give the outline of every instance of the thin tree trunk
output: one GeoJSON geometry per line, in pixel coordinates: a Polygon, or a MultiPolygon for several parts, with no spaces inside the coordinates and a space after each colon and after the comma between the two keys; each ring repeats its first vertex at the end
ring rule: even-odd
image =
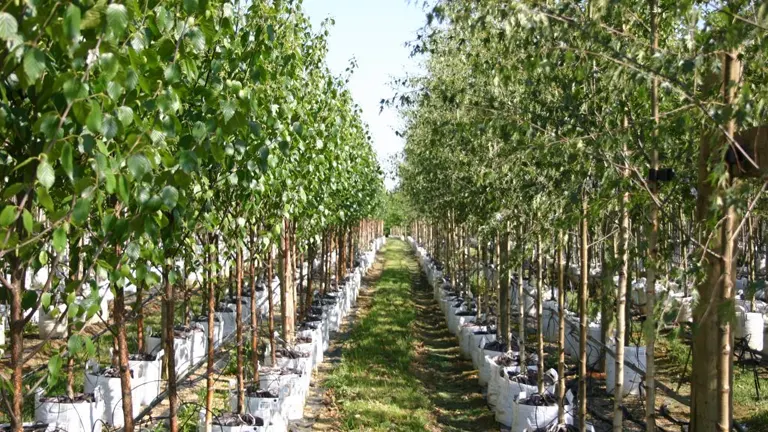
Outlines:
{"type": "MultiPolygon", "coordinates": [[[[524,248],[523,230],[521,225],[518,234],[518,243],[517,248],[521,251],[518,259],[520,260],[517,278],[517,298],[518,312],[518,335],[520,364],[523,368],[526,367],[525,330],[525,294],[523,273],[524,271],[523,259],[525,246],[524,248]]],[[[539,371],[540,374],[544,372],[539,371]]]]}
{"type": "MultiPolygon", "coordinates": [[[[628,249],[629,243],[629,215],[628,210],[629,194],[626,190],[622,195],[619,208],[620,214],[619,245],[619,275],[618,290],[616,298],[616,315],[617,323],[616,327],[615,362],[615,379],[613,425],[613,432],[623,432],[623,412],[622,408],[623,402],[625,338],[626,322],[625,318],[626,308],[626,295],[628,283],[629,263],[628,249]]],[[[622,174],[626,178],[630,173],[625,169],[622,174]]]]}
{"type": "Polygon", "coordinates": [[[166,319],[164,331],[165,333],[165,353],[167,369],[167,377],[168,381],[167,386],[169,405],[169,430],[172,432],[178,432],[179,428],[178,419],[178,397],[175,366],[174,329],[174,311],[175,305],[173,284],[170,281],[171,261],[168,257],[164,267],[163,278],[165,289],[165,313],[166,319]]]}
{"type": "Polygon", "coordinates": [[[274,276],[273,275],[273,264],[274,266],[273,257],[274,252],[273,250],[273,246],[270,245],[267,272],[267,277],[268,303],[268,322],[269,340],[271,359],[271,365],[276,365],[276,348],[274,330],[274,298],[272,286],[274,276]]]}
{"type": "Polygon", "coordinates": [[[280,283],[281,287],[281,305],[282,321],[283,339],[288,345],[292,345],[295,338],[295,312],[294,307],[295,301],[291,252],[292,254],[290,221],[288,219],[284,219],[283,223],[282,254],[279,266],[281,279],[280,283]]]}
{"type": "Polygon", "coordinates": [[[250,284],[250,289],[251,339],[251,363],[254,383],[258,383],[259,379],[258,344],[258,311],[256,306],[257,300],[256,286],[257,282],[256,271],[256,257],[257,255],[255,239],[255,228],[252,228],[249,233],[249,271],[251,275],[250,284]]]}
{"type": "Polygon", "coordinates": [[[543,291],[543,285],[542,281],[543,275],[543,260],[541,248],[541,237],[539,234],[536,241],[537,266],[536,289],[537,290],[536,297],[537,320],[538,364],[539,377],[538,382],[538,393],[544,395],[544,382],[542,378],[544,369],[544,343],[542,319],[543,305],[542,295],[543,291]]]}
{"type": "Polygon", "coordinates": [[[580,326],[579,361],[578,420],[579,430],[586,431],[587,401],[587,346],[588,324],[588,278],[589,274],[588,237],[588,206],[586,198],[586,193],[584,193],[582,207],[580,246],[581,252],[581,283],[579,293],[579,312],[580,326]]]}
{"type": "Polygon", "coordinates": [[[558,405],[558,424],[565,424],[565,410],[564,406],[565,392],[565,315],[565,258],[563,249],[567,240],[564,236],[562,231],[558,231],[558,250],[557,255],[558,277],[558,380],[557,395],[558,405]]]}
{"type": "Polygon", "coordinates": [[[238,240],[236,255],[236,334],[237,378],[237,413],[241,414],[245,412],[244,372],[243,337],[243,316],[242,305],[243,271],[243,253],[242,246],[238,240]]]}
{"type": "Polygon", "coordinates": [[[509,274],[510,269],[508,252],[509,240],[509,235],[508,228],[504,227],[500,236],[499,253],[500,268],[498,272],[499,284],[499,291],[498,295],[499,303],[499,321],[498,336],[501,343],[507,350],[509,348],[510,322],[510,302],[508,297],[510,289],[509,284],[510,279],[509,274]]]}
{"type": "Polygon", "coordinates": [[[214,337],[215,331],[215,284],[213,278],[213,254],[211,249],[216,243],[216,237],[210,234],[208,244],[205,245],[205,258],[206,262],[205,269],[207,276],[206,282],[208,307],[207,320],[208,324],[207,345],[206,384],[206,394],[205,407],[206,411],[205,420],[205,426],[206,432],[211,432],[212,414],[214,390],[214,363],[215,341],[214,337]]]}

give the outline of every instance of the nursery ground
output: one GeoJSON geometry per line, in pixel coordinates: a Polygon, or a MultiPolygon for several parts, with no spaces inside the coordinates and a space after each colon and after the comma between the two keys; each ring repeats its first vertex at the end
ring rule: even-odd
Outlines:
{"type": "Polygon", "coordinates": [[[379,279],[372,285],[370,309],[361,315],[343,347],[340,362],[323,381],[336,408],[335,428],[342,430],[405,431],[480,431],[499,430],[492,414],[487,408],[477,385],[476,374],[469,363],[460,358],[458,345],[440,320],[441,314],[420,271],[411,248],[402,241],[391,240],[380,254],[383,260],[383,270],[379,279]]]}

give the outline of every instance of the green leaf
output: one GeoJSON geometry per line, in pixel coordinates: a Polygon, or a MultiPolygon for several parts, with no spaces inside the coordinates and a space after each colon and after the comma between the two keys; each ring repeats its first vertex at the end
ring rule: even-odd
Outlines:
{"type": "Polygon", "coordinates": [[[73,152],[72,147],[69,142],[65,142],[61,150],[60,162],[63,169],[68,177],[73,181],[73,152]]]}
{"type": "Polygon", "coordinates": [[[80,225],[86,221],[89,215],[90,211],[91,199],[80,198],[82,199],[78,199],[73,208],[72,215],[72,222],[76,225],[80,225]]]}
{"type": "Polygon", "coordinates": [[[130,125],[133,121],[133,110],[129,107],[125,106],[117,107],[117,117],[120,122],[124,128],[130,125]]]}
{"type": "Polygon", "coordinates": [[[46,310],[50,309],[52,297],[51,293],[47,292],[42,294],[41,299],[41,306],[46,310]]]}
{"type": "Polygon", "coordinates": [[[18,29],[18,25],[17,21],[14,16],[6,12],[0,12],[0,39],[7,40],[17,34],[18,29]]]}
{"type": "Polygon", "coordinates": [[[45,56],[43,52],[36,48],[30,48],[25,53],[23,59],[23,68],[28,80],[31,82],[35,82],[43,73],[46,69],[45,56]]]}
{"type": "Polygon", "coordinates": [[[33,308],[37,306],[38,294],[33,290],[26,290],[22,297],[22,307],[25,309],[29,309],[33,308]]]}
{"type": "Polygon", "coordinates": [[[61,373],[63,362],[62,358],[58,353],[49,358],[48,363],[48,369],[49,375],[55,379],[59,377],[61,373]]]}
{"type": "Polygon", "coordinates": [[[184,0],[183,4],[184,8],[184,10],[186,13],[191,15],[195,13],[198,9],[199,3],[198,5],[198,0],[184,0]]]}
{"type": "Polygon", "coordinates": [[[226,100],[221,102],[221,110],[225,123],[229,121],[234,115],[236,111],[236,104],[232,101],[226,100]]]}
{"type": "Polygon", "coordinates": [[[137,154],[130,157],[127,162],[129,170],[133,176],[135,180],[140,180],[145,174],[151,170],[151,165],[148,159],[142,154],[137,154]]]}
{"type": "Polygon", "coordinates": [[[63,252],[67,245],[67,233],[63,227],[59,227],[54,230],[53,235],[53,246],[55,250],[59,253],[63,252]]]}
{"type": "Polygon", "coordinates": [[[55,209],[53,201],[48,192],[45,188],[37,188],[36,192],[38,203],[50,212],[53,212],[55,209]]]}
{"type": "Polygon", "coordinates": [[[106,12],[107,25],[110,31],[116,36],[120,36],[126,27],[128,22],[128,12],[125,6],[120,4],[113,4],[108,5],[106,12]]]}
{"type": "Polygon", "coordinates": [[[198,142],[203,141],[207,134],[207,129],[205,124],[199,121],[194,124],[192,131],[192,135],[198,142]]]}
{"type": "Polygon", "coordinates": [[[65,14],[64,21],[64,28],[66,37],[71,40],[76,40],[80,36],[81,16],[81,12],[80,8],[73,4],[70,4],[67,9],[65,14]]]}
{"type": "Polygon", "coordinates": [[[129,195],[127,182],[124,176],[117,176],[117,191],[119,199],[125,204],[129,204],[130,200],[130,195],[129,195]]]}
{"type": "Polygon", "coordinates": [[[188,173],[192,172],[196,170],[198,165],[197,157],[194,152],[187,150],[181,152],[179,160],[181,168],[188,173]]]}
{"type": "Polygon", "coordinates": [[[12,224],[16,220],[17,216],[17,212],[18,208],[14,205],[7,205],[0,213],[0,226],[6,227],[12,224]]]}
{"type": "Polygon", "coordinates": [[[30,234],[32,234],[34,229],[34,223],[32,214],[25,208],[22,213],[22,217],[23,225],[26,231],[30,234]]]}
{"type": "Polygon", "coordinates": [[[80,335],[74,334],[68,339],[67,346],[68,354],[73,356],[77,356],[81,352],[83,344],[80,335]]]}
{"type": "Polygon", "coordinates": [[[102,16],[106,9],[107,4],[106,0],[99,0],[94,6],[86,11],[81,23],[81,29],[85,30],[97,28],[101,25],[102,16]]]}
{"type": "Polygon", "coordinates": [[[8,199],[16,195],[20,192],[25,189],[26,185],[23,183],[15,183],[10,185],[3,190],[2,197],[4,199],[8,199]]]}
{"type": "Polygon", "coordinates": [[[172,63],[167,66],[164,72],[164,76],[165,80],[169,83],[175,83],[179,81],[181,77],[181,69],[177,63],[172,63]]]}
{"type": "Polygon", "coordinates": [[[55,173],[53,167],[46,161],[48,160],[44,160],[39,163],[36,173],[37,178],[41,185],[47,189],[50,189],[53,185],[55,181],[55,173]]]}
{"type": "Polygon", "coordinates": [[[86,120],[86,125],[91,132],[96,133],[100,133],[102,128],[103,117],[101,108],[99,104],[95,101],[91,101],[90,106],[90,111],[86,120]]]}
{"type": "Polygon", "coordinates": [[[118,132],[118,126],[117,121],[112,115],[105,114],[103,117],[102,131],[105,138],[110,139],[114,138],[118,132]]]}
{"type": "Polygon", "coordinates": [[[87,98],[88,88],[80,79],[76,78],[71,78],[64,83],[63,87],[63,91],[67,102],[71,103],[75,100],[87,98]]]}
{"type": "Polygon", "coordinates": [[[171,210],[176,207],[178,201],[179,195],[178,190],[174,187],[169,185],[164,187],[161,191],[161,197],[163,204],[171,210]]]}

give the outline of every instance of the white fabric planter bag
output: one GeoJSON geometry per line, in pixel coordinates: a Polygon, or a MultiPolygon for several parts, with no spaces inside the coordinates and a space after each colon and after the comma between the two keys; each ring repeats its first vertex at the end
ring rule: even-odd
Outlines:
{"type": "Polygon", "coordinates": [[[543,303],[542,320],[542,324],[544,337],[548,342],[553,342],[557,340],[559,329],[559,316],[557,303],[553,301],[547,301],[543,303]]]}
{"type": "MultiPolygon", "coordinates": [[[[242,322],[246,323],[250,321],[250,308],[245,299],[241,299],[241,316],[242,322]]],[[[235,321],[236,319],[236,313],[237,303],[228,303],[224,306],[228,309],[234,312],[235,316],[235,321]]],[[[236,320],[234,325],[236,326],[236,320]]]]}
{"type": "Polygon", "coordinates": [[[55,426],[56,430],[68,431],[101,432],[103,423],[102,416],[104,409],[104,403],[101,396],[100,389],[96,388],[93,402],[86,401],[74,403],[42,402],[40,400],[42,393],[41,389],[36,392],[35,401],[35,421],[49,424],[55,426]]]}
{"type": "Polygon", "coordinates": [[[309,343],[304,343],[296,344],[295,347],[296,351],[304,352],[309,354],[309,362],[311,366],[311,369],[315,369],[317,367],[316,358],[316,344],[314,339],[309,343]]]}
{"type": "Polygon", "coordinates": [[[6,344],[5,329],[5,316],[1,314],[0,315],[0,346],[4,346],[6,344]]]}
{"type": "MultiPolygon", "coordinates": [[[[510,430],[513,432],[521,432],[525,430],[536,430],[547,426],[557,421],[558,413],[558,406],[536,406],[520,404],[516,398],[512,403],[512,422],[510,430]]],[[[519,399],[526,398],[525,394],[520,393],[519,399]]]]}
{"type": "Polygon", "coordinates": [[[737,317],[734,335],[735,338],[742,338],[746,340],[750,349],[757,351],[763,351],[764,331],[764,326],[765,324],[763,314],[755,312],[739,313],[737,311],[736,318],[737,317]]]}
{"type": "Polygon", "coordinates": [[[191,367],[198,364],[207,356],[207,334],[201,326],[197,326],[194,322],[192,325],[192,331],[190,343],[191,343],[191,367]]]}
{"type": "MultiPolygon", "coordinates": [[[[134,371],[134,376],[141,380],[141,384],[138,387],[138,395],[135,391],[132,395],[134,401],[138,401],[140,405],[149,405],[159,394],[162,372],[162,359],[165,352],[161,349],[155,356],[155,360],[151,361],[129,360],[129,368],[134,371]]],[[[139,412],[134,410],[134,415],[139,412]]]]}
{"type": "MultiPolygon", "coordinates": [[[[500,366],[495,361],[491,363],[491,376],[488,387],[487,396],[488,405],[493,410],[498,402],[503,382],[508,376],[508,372],[519,373],[520,369],[520,366],[500,366]]],[[[537,366],[528,366],[528,370],[533,371],[537,371],[537,366]]]]}
{"type": "MultiPolygon", "coordinates": [[[[187,373],[191,367],[192,355],[192,345],[191,338],[184,338],[174,337],[174,352],[175,368],[177,378],[187,373]]],[[[157,337],[151,337],[151,327],[148,327],[147,335],[145,341],[146,350],[151,353],[158,352],[161,348],[161,338],[157,337]]]]}
{"type": "MultiPolygon", "coordinates": [[[[214,322],[214,333],[213,331],[214,348],[217,348],[222,343],[224,330],[223,321],[220,319],[216,318],[214,322]]],[[[199,326],[203,331],[206,339],[206,347],[207,345],[208,325],[208,321],[207,320],[203,321],[194,321],[193,325],[199,326]]]]}
{"type": "MultiPolygon", "coordinates": [[[[566,322],[566,333],[565,354],[574,357],[579,357],[579,347],[580,339],[578,323],[577,321],[575,326],[569,326],[566,322]]],[[[588,338],[587,341],[587,361],[588,367],[594,367],[600,359],[600,354],[601,350],[599,346],[588,338]]],[[[588,324],[588,335],[597,340],[601,340],[601,330],[599,322],[593,322],[588,324]]]]}
{"type": "Polygon", "coordinates": [[[311,337],[313,341],[312,345],[313,347],[313,363],[318,366],[323,360],[323,352],[322,329],[318,328],[313,330],[302,330],[298,332],[299,336],[306,337],[311,337]]]}
{"type": "Polygon", "coordinates": [[[471,347],[471,355],[474,367],[479,370],[482,365],[483,359],[483,348],[486,343],[496,341],[496,334],[485,334],[479,335],[473,334],[472,337],[473,341],[471,347]]]}
{"type": "Polygon", "coordinates": [[[484,349],[482,350],[483,362],[481,366],[478,371],[478,379],[480,386],[484,386],[488,385],[491,375],[491,364],[495,364],[495,358],[503,353],[499,351],[486,350],[484,349]]]}
{"type": "MultiPolygon", "coordinates": [[[[640,394],[640,388],[643,377],[633,370],[626,366],[626,363],[630,363],[639,368],[645,372],[646,368],[646,347],[627,346],[625,349],[625,354],[624,358],[625,362],[624,373],[624,380],[622,390],[623,396],[640,394]]],[[[607,358],[611,361],[606,362],[606,392],[612,395],[614,394],[616,383],[615,370],[616,372],[615,358],[610,352],[606,351],[607,358]]],[[[608,346],[609,350],[615,351],[615,346],[608,346]]]]}
{"type": "Polygon", "coordinates": [[[464,324],[473,323],[476,319],[476,315],[456,315],[455,318],[455,324],[454,322],[455,327],[450,332],[458,337],[460,336],[460,332],[464,324]]]}
{"type": "MultiPolygon", "coordinates": [[[[245,399],[245,412],[254,416],[261,418],[264,422],[263,430],[267,432],[283,432],[287,431],[287,423],[281,412],[281,405],[280,398],[264,398],[250,397],[246,394],[245,399]]],[[[237,406],[237,393],[230,393],[230,408],[232,412],[236,412],[237,406]]]]}
{"type": "MultiPolygon", "coordinates": [[[[120,378],[106,377],[99,374],[99,367],[93,361],[89,361],[89,366],[86,368],[84,386],[84,394],[93,393],[98,386],[103,397],[103,402],[102,406],[103,410],[99,418],[107,424],[117,427],[122,427],[124,424],[124,413],[122,403],[122,399],[121,382],[120,378]]],[[[142,396],[140,390],[142,382],[139,379],[131,381],[132,403],[132,409],[134,413],[138,413],[140,409],[142,396]]],[[[135,370],[133,375],[136,375],[135,370]]]]}
{"type": "Polygon", "coordinates": [[[260,388],[267,389],[278,392],[282,401],[281,408],[281,414],[289,420],[297,420],[303,418],[303,409],[308,385],[303,384],[307,380],[298,374],[277,375],[267,374],[262,374],[260,377],[260,388]]]}
{"type": "Polygon", "coordinates": [[[222,338],[225,340],[231,336],[235,332],[236,328],[236,313],[231,310],[227,312],[215,312],[215,316],[223,323],[222,338]]]}
{"type": "Polygon", "coordinates": [[[459,338],[460,350],[463,358],[471,359],[471,346],[473,339],[473,335],[475,331],[484,331],[486,328],[482,326],[472,325],[467,325],[462,328],[459,334],[459,338]]]}
{"type": "MultiPolygon", "coordinates": [[[[515,417],[513,403],[521,393],[530,394],[537,393],[539,388],[535,385],[530,385],[513,382],[509,378],[505,377],[501,382],[498,402],[495,408],[495,415],[496,421],[508,427],[513,431],[521,431],[524,429],[514,429],[513,424],[515,417]]],[[[545,388],[545,391],[553,392],[555,386],[545,388]]],[[[555,406],[555,418],[557,415],[557,406],[555,406]]]]}
{"type": "MultiPolygon", "coordinates": [[[[265,432],[268,430],[263,426],[251,426],[247,425],[239,426],[224,426],[216,424],[216,418],[215,414],[212,418],[211,432],[265,432]]],[[[199,414],[198,428],[198,432],[206,432],[205,420],[206,414],[206,410],[202,409],[199,414]]]]}
{"type": "Polygon", "coordinates": [[[680,307],[675,322],[679,324],[680,323],[693,323],[692,312],[692,307],[691,307],[693,299],[692,297],[688,297],[680,299],[680,307]]]}
{"type": "Polygon", "coordinates": [[[40,338],[43,339],[60,339],[66,337],[67,332],[68,318],[67,316],[61,317],[59,316],[66,310],[66,305],[59,305],[55,307],[59,312],[57,316],[55,317],[50,314],[45,312],[41,309],[39,312],[39,322],[38,322],[40,338]],[[61,321],[57,323],[58,319],[61,318],[61,321]]]}
{"type": "MultiPolygon", "coordinates": [[[[51,425],[40,423],[23,423],[23,428],[24,432],[56,432],[61,431],[55,425],[51,425]]],[[[10,431],[11,429],[9,423],[0,424],[0,431],[10,431]]]]}

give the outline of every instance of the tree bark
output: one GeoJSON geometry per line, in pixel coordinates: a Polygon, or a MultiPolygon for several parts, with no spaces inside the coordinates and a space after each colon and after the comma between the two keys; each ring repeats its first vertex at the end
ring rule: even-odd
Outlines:
{"type": "Polygon", "coordinates": [[[208,324],[207,345],[206,384],[206,393],[205,408],[206,412],[205,419],[205,426],[206,432],[211,432],[212,414],[214,390],[214,363],[215,341],[214,336],[215,330],[215,284],[213,278],[213,269],[214,263],[211,249],[216,243],[216,237],[210,234],[208,243],[205,246],[205,258],[206,262],[205,269],[207,276],[207,304],[208,308],[207,319],[208,324]]]}
{"type": "Polygon", "coordinates": [[[588,297],[589,293],[588,288],[589,265],[588,230],[588,207],[586,193],[584,193],[582,204],[582,212],[580,232],[581,266],[581,281],[579,293],[579,318],[580,322],[579,365],[578,416],[578,420],[579,430],[586,431],[587,403],[587,346],[588,324],[588,297]]]}
{"type": "Polygon", "coordinates": [[[281,240],[282,252],[279,264],[280,285],[281,289],[281,305],[282,323],[283,339],[288,345],[292,345],[295,338],[295,322],[294,318],[295,314],[294,307],[295,297],[294,293],[292,265],[291,253],[292,251],[290,237],[290,223],[288,219],[283,219],[283,235],[281,240]]]}
{"type": "MultiPolygon", "coordinates": [[[[621,196],[619,209],[620,215],[620,222],[618,248],[619,262],[619,274],[618,291],[616,297],[616,316],[615,371],[614,407],[613,420],[613,432],[623,432],[623,410],[624,362],[626,322],[625,318],[626,308],[626,296],[628,283],[629,263],[628,249],[629,243],[629,215],[628,211],[629,193],[625,191],[621,196]]],[[[630,176],[626,168],[622,173],[624,177],[630,176]]]]}
{"type": "Polygon", "coordinates": [[[542,281],[543,275],[543,261],[541,247],[541,237],[539,234],[536,241],[537,266],[536,289],[537,329],[538,357],[538,369],[539,373],[538,386],[538,393],[544,395],[544,382],[542,378],[544,371],[544,343],[542,319],[543,305],[542,297],[543,293],[543,285],[542,281]]]}
{"type": "Polygon", "coordinates": [[[500,267],[498,271],[499,285],[499,290],[498,294],[499,302],[499,321],[498,336],[499,340],[504,347],[509,348],[510,324],[510,308],[509,293],[510,289],[509,284],[510,279],[508,275],[510,270],[508,249],[509,243],[509,234],[508,230],[505,226],[500,236],[499,255],[500,267]]]}
{"type": "Polygon", "coordinates": [[[178,397],[175,366],[174,327],[174,310],[175,306],[174,291],[174,287],[170,280],[171,264],[170,259],[166,259],[163,275],[163,279],[165,288],[165,299],[164,297],[166,319],[164,331],[165,335],[165,353],[167,369],[167,388],[169,404],[169,430],[172,432],[178,432],[178,397]]]}
{"type": "Polygon", "coordinates": [[[565,258],[563,249],[567,241],[567,237],[564,238],[563,231],[558,231],[558,249],[557,256],[558,278],[558,342],[557,346],[558,352],[558,385],[557,390],[558,394],[557,398],[558,402],[558,424],[565,424],[565,409],[564,405],[565,393],[565,316],[565,258]]]}
{"type": "Polygon", "coordinates": [[[243,280],[243,253],[242,246],[238,240],[236,255],[236,332],[237,380],[237,413],[241,414],[244,413],[245,407],[244,376],[243,334],[242,288],[243,280]]]}

